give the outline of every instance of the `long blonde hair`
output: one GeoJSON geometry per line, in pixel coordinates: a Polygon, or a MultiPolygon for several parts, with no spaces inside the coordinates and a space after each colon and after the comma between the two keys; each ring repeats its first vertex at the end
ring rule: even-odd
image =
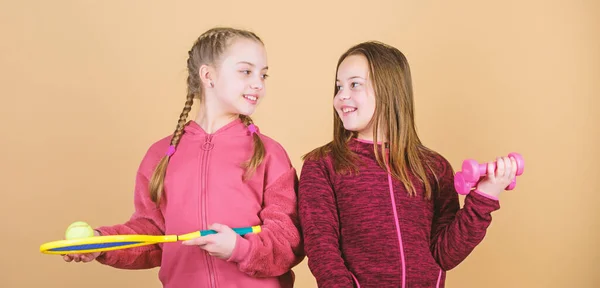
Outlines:
{"type": "MultiPolygon", "coordinates": [[[[187,92],[185,104],[178,121],[170,143],[169,152],[160,161],[154,171],[149,184],[149,191],[152,201],[157,204],[160,203],[164,188],[164,180],[168,163],[172,153],[179,143],[183,134],[188,115],[193,105],[194,99],[198,99],[202,103],[204,96],[204,92],[200,81],[199,68],[205,64],[215,64],[230,45],[235,38],[243,38],[256,41],[264,45],[261,39],[255,34],[249,31],[225,27],[216,27],[205,32],[197,39],[188,53],[187,66],[188,71],[187,84],[187,92]]],[[[253,133],[254,150],[251,159],[242,165],[246,170],[245,178],[249,177],[262,162],[265,156],[265,148],[258,133],[253,133]]],[[[248,126],[254,123],[249,116],[239,115],[240,119],[248,126]]]]}
{"type": "MultiPolygon", "coordinates": [[[[434,152],[423,146],[418,136],[415,126],[414,105],[411,75],[408,62],[404,54],[394,47],[375,41],[368,41],[356,45],[350,48],[339,58],[336,71],[336,75],[343,60],[352,55],[363,55],[369,63],[369,73],[374,89],[376,104],[374,115],[371,121],[373,125],[373,139],[389,139],[389,160],[381,155],[386,155],[384,144],[379,150],[374,142],[375,155],[378,163],[382,168],[387,170],[388,163],[393,177],[401,181],[411,196],[416,194],[415,188],[409,176],[409,171],[413,172],[425,187],[425,197],[431,200],[432,188],[426,172],[426,166],[431,170],[427,156],[431,156],[434,152]],[[378,138],[378,131],[383,131],[384,137],[378,138]]],[[[330,154],[334,162],[334,168],[337,173],[358,172],[356,164],[356,155],[347,147],[347,142],[355,136],[353,132],[345,129],[339,116],[334,109],[334,134],[333,141],[306,154],[302,159],[318,159],[330,154]]],[[[334,89],[334,96],[338,93],[337,84],[334,89]]]]}

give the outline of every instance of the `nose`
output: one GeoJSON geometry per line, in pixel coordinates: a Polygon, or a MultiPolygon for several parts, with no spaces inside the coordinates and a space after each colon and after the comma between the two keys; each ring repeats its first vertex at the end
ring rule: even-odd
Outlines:
{"type": "Polygon", "coordinates": [[[264,83],[262,78],[260,78],[253,81],[253,83],[249,86],[254,90],[262,90],[264,87],[264,83]]]}
{"type": "Polygon", "coordinates": [[[345,100],[349,100],[350,98],[350,93],[345,92],[345,90],[344,89],[340,89],[338,92],[338,95],[337,95],[339,99],[343,101],[345,100]]]}

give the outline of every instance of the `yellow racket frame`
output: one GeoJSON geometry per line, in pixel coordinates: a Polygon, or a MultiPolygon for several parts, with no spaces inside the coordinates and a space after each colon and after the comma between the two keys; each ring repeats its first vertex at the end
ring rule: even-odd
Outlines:
{"type": "MultiPolygon", "coordinates": [[[[214,230],[202,230],[180,235],[118,235],[96,236],[84,238],[54,241],[45,243],[40,246],[40,252],[46,254],[56,254],[60,255],[71,254],[81,254],[126,249],[135,247],[188,240],[216,233],[214,230]]],[[[237,228],[232,228],[235,232],[241,235],[252,233],[261,233],[261,226],[256,226],[237,228]]]]}

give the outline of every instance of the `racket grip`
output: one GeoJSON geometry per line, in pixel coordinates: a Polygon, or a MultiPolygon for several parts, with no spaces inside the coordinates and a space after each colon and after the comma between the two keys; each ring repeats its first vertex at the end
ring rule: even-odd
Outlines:
{"type": "MultiPolygon", "coordinates": [[[[258,233],[262,230],[260,226],[250,226],[252,227],[233,228],[232,230],[238,234],[242,236],[246,234],[254,233],[258,233]]],[[[200,231],[200,236],[204,236],[214,234],[216,234],[216,231],[212,230],[204,230],[200,231]]]]}
{"type": "MultiPolygon", "coordinates": [[[[214,234],[218,233],[217,232],[213,230],[200,230],[202,231],[198,231],[178,236],[178,240],[183,241],[183,240],[187,240],[203,236],[214,234]]],[[[258,225],[256,226],[237,228],[233,228],[232,230],[241,236],[252,233],[260,233],[261,231],[261,226],[258,225]]]]}
{"type": "Polygon", "coordinates": [[[242,236],[246,234],[256,233],[260,233],[261,231],[261,226],[257,226],[259,225],[255,226],[240,228],[235,228],[233,229],[236,233],[241,235],[242,236]]]}

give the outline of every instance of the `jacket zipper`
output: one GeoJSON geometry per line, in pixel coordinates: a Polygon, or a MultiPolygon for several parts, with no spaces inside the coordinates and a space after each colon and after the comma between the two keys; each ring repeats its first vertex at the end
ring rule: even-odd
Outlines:
{"type": "MultiPolygon", "coordinates": [[[[199,212],[201,220],[203,227],[202,229],[208,229],[207,210],[207,197],[208,165],[209,154],[215,144],[211,142],[214,135],[208,134],[206,139],[201,148],[202,148],[203,152],[202,156],[201,181],[200,201],[202,206],[199,212]]],[[[213,258],[206,253],[205,254],[205,259],[207,264],[209,276],[210,284],[211,287],[216,288],[216,283],[213,258]]]]}
{"type": "MultiPolygon", "coordinates": [[[[388,174],[388,178],[389,190],[394,216],[394,218],[399,245],[401,262],[402,270],[402,274],[401,287],[404,288],[406,283],[406,265],[405,260],[403,243],[399,221],[399,219],[396,202],[395,201],[395,195],[393,187],[393,182],[390,168],[388,164],[386,164],[388,174]]],[[[386,146],[386,155],[389,164],[390,159],[389,155],[389,151],[386,146]]]]}

